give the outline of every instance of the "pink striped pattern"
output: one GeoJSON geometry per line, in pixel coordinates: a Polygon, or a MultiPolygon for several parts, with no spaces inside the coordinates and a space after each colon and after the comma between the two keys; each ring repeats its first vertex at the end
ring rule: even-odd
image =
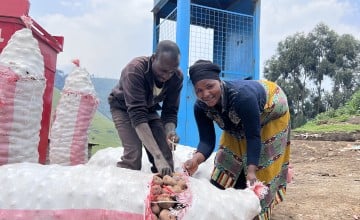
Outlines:
{"type": "Polygon", "coordinates": [[[95,96],[89,95],[82,95],[80,101],[78,109],[77,118],[75,125],[73,137],[70,152],[70,164],[72,165],[83,164],[87,162],[86,152],[87,148],[88,138],[88,130],[90,126],[93,116],[97,108],[98,102],[95,96]]]}
{"type": "Polygon", "coordinates": [[[112,210],[96,209],[77,209],[55,210],[21,210],[17,209],[15,210],[5,209],[0,209],[0,219],[5,219],[28,220],[70,220],[80,220],[84,219],[89,220],[143,220],[144,216],[142,214],[125,212],[112,210]]]}
{"type": "Polygon", "coordinates": [[[19,76],[9,68],[4,66],[0,65],[0,165],[8,164],[9,150],[10,138],[9,134],[12,128],[12,124],[14,115],[14,99],[15,95],[16,83],[19,79],[19,76]]]}

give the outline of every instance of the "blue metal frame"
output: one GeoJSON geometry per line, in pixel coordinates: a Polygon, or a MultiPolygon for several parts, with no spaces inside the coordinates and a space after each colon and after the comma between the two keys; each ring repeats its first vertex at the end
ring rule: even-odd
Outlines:
{"type": "Polygon", "coordinates": [[[182,143],[188,143],[187,133],[186,132],[188,129],[188,106],[187,98],[188,84],[188,78],[187,74],[188,70],[189,55],[188,51],[189,51],[190,15],[190,0],[179,0],[177,3],[177,14],[176,37],[176,41],[178,45],[181,52],[180,67],[184,74],[184,78],[183,87],[181,94],[181,98],[178,121],[177,131],[178,135],[182,138],[182,143]]]}
{"type": "Polygon", "coordinates": [[[256,80],[260,78],[260,54],[260,15],[261,1],[259,0],[256,3],[255,9],[254,12],[254,21],[253,25],[254,25],[253,29],[254,33],[254,42],[253,40],[254,46],[254,79],[256,79],[256,80]]]}
{"type": "MultiPolygon", "coordinates": [[[[252,18],[252,25],[244,27],[252,29],[250,35],[245,34],[250,32],[243,33],[247,36],[251,36],[252,42],[249,47],[252,52],[252,58],[249,65],[250,73],[245,68],[241,73],[226,68],[222,73],[224,79],[228,80],[232,78],[242,78],[250,76],[254,79],[259,79],[260,73],[259,66],[260,54],[260,10],[261,0],[219,0],[215,1],[201,0],[155,0],[154,7],[153,49],[154,51],[159,40],[159,36],[157,32],[160,30],[160,18],[166,19],[172,14],[170,21],[175,21],[174,15],[176,12],[176,42],[180,48],[181,54],[180,67],[184,74],[183,88],[181,94],[178,125],[177,131],[181,139],[180,143],[186,145],[195,147],[198,143],[198,137],[197,126],[194,118],[193,107],[196,97],[191,83],[188,76],[190,45],[190,28],[192,20],[191,16],[196,16],[191,14],[192,6],[200,6],[211,10],[216,9],[217,11],[227,13],[233,15],[240,15],[246,18],[252,18]]],[[[224,64],[231,58],[226,56],[230,52],[225,53],[225,49],[232,47],[233,43],[222,45],[213,43],[214,48],[213,54],[217,53],[221,55],[217,58],[214,57],[214,62],[224,64]],[[220,57],[224,54],[224,58],[220,57]]],[[[218,143],[221,131],[216,125],[217,143],[218,143]]],[[[228,37],[225,33],[223,37],[228,37]]],[[[215,31],[222,31],[213,29],[215,31]]]]}

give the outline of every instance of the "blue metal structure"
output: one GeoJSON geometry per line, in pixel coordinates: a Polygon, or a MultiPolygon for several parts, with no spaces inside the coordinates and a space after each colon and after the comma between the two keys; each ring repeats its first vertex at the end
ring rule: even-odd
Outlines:
{"type": "MultiPolygon", "coordinates": [[[[153,33],[153,48],[155,49],[158,42],[162,40],[173,40],[178,44],[181,52],[181,56],[180,67],[185,75],[184,80],[184,86],[181,95],[181,99],[179,115],[179,119],[177,131],[180,137],[181,144],[195,147],[198,143],[198,135],[197,128],[193,113],[193,105],[196,99],[196,96],[188,76],[188,69],[197,59],[207,59],[219,64],[222,70],[221,74],[221,78],[225,80],[248,78],[259,79],[259,45],[260,11],[260,0],[154,0],[154,7],[152,11],[154,16],[153,33]]],[[[222,132],[217,128],[217,140],[222,132]]]]}

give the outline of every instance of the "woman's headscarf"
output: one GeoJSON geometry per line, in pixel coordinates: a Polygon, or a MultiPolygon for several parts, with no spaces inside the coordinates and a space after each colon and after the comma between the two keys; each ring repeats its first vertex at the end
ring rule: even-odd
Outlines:
{"type": "Polygon", "coordinates": [[[197,60],[191,67],[190,65],[189,71],[190,79],[193,85],[194,85],[199,81],[205,79],[211,79],[220,80],[219,74],[221,71],[219,65],[215,64],[208,60],[197,60]]]}

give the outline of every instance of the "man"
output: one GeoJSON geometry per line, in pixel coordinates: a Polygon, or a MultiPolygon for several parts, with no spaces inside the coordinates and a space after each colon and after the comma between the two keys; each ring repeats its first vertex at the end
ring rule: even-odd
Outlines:
{"type": "Polygon", "coordinates": [[[172,153],[169,141],[178,142],[179,138],[175,131],[177,124],[177,118],[180,96],[183,80],[183,74],[178,68],[180,60],[180,52],[178,46],[174,42],[168,40],[160,41],[155,52],[151,57],[137,57],[128,63],[122,71],[119,83],[113,89],[109,97],[110,109],[115,126],[116,127],[124,149],[123,155],[117,165],[119,167],[137,170],[141,170],[142,146],[144,144],[149,160],[154,165],[151,169],[154,173],[158,172],[162,175],[171,174],[174,168],[172,153]],[[161,116],[157,113],[161,110],[161,116]]]}

